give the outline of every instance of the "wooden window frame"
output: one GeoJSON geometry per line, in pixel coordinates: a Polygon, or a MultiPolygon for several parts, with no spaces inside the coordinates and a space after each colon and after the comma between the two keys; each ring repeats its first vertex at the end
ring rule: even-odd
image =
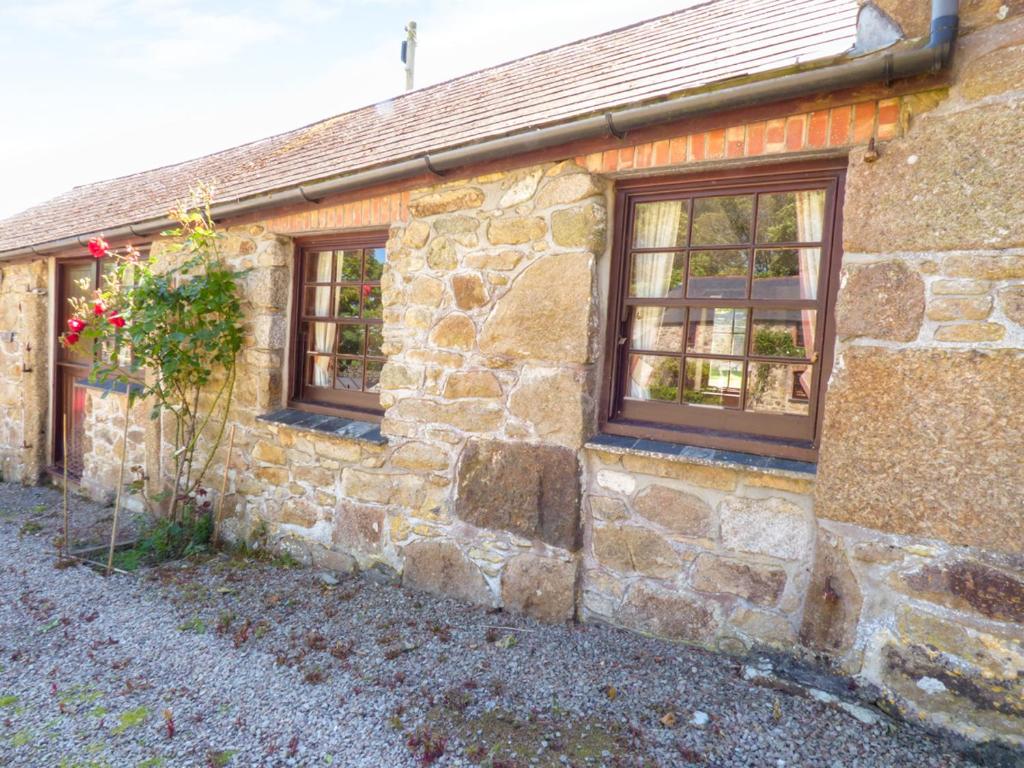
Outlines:
{"type": "MultiPolygon", "coordinates": [[[[293,263],[292,296],[290,319],[291,374],[288,395],[288,406],[300,410],[379,423],[383,414],[379,392],[313,388],[305,383],[306,345],[303,333],[303,323],[313,316],[304,314],[305,269],[309,253],[330,250],[384,249],[388,235],[387,230],[374,229],[356,232],[296,240],[293,263]]],[[[383,325],[383,319],[367,320],[361,317],[356,321],[338,322],[337,325],[383,325]]],[[[359,284],[379,286],[381,281],[365,281],[365,275],[359,284]]],[[[368,358],[364,346],[363,361],[368,358]]]]}
{"type": "MultiPolygon", "coordinates": [[[[671,177],[652,177],[623,180],[617,184],[605,359],[598,425],[604,433],[815,462],[820,438],[826,384],[833,366],[835,333],[834,310],[842,257],[842,216],[846,163],[845,158],[752,169],[748,168],[671,177]],[[822,240],[822,260],[818,287],[816,333],[820,341],[809,396],[810,413],[806,416],[752,413],[740,410],[711,409],[654,401],[625,400],[630,313],[626,304],[634,206],[639,203],[706,194],[735,194],[806,189],[815,185],[829,189],[822,240]]],[[[673,300],[651,299],[650,304],[756,306],[764,306],[752,299],[691,299],[684,296],[673,300]]],[[[751,232],[751,251],[757,235],[751,232]]],[[[688,323],[683,329],[684,338],[689,332],[688,323]]],[[[676,248],[650,249],[670,251],[676,248]]]]}

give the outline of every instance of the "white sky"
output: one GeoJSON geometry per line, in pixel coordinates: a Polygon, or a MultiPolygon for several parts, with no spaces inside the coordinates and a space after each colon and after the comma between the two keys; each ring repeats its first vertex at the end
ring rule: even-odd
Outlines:
{"type": "Polygon", "coordinates": [[[582,0],[0,0],[0,219],[81,184],[173,163],[290,129],[395,95],[405,87],[399,49],[407,20],[418,21],[417,83],[419,87],[693,4],[694,0],[632,0],[628,3],[582,0]]]}

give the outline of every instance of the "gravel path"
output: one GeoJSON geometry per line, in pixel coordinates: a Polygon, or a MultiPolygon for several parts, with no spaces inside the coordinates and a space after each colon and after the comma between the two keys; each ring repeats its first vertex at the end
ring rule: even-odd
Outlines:
{"type": "MultiPolygon", "coordinates": [[[[347,578],[220,556],[200,565],[175,565],[132,576],[103,577],[84,567],[56,569],[50,543],[58,523],[59,493],[0,484],[0,766],[22,766],[394,766],[588,766],[970,766],[944,743],[906,725],[866,724],[823,704],[745,682],[733,659],[595,626],[550,626],[419,595],[363,578],[347,578]]],[[[105,511],[76,502],[98,520],[105,511]]]]}

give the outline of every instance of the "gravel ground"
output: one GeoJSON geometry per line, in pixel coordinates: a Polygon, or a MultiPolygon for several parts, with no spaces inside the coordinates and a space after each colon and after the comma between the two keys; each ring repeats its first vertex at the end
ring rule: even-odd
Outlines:
{"type": "MultiPolygon", "coordinates": [[[[552,626],[419,595],[363,578],[331,576],[278,563],[216,557],[200,564],[176,564],[134,575],[104,578],[86,567],[55,568],[51,542],[59,523],[59,493],[0,484],[0,766],[419,766],[564,766],[970,766],[948,746],[907,725],[865,724],[822,703],[744,682],[735,660],[598,626],[552,626]]],[[[99,529],[109,511],[75,500],[76,519],[82,530],[99,529]]]]}

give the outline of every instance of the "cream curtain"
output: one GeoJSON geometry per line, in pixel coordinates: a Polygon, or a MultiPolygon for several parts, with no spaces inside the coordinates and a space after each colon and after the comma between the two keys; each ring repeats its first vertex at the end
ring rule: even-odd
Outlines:
{"type": "MultiPolygon", "coordinates": [[[[314,326],[314,342],[316,352],[331,353],[333,349],[336,326],[332,323],[316,322],[314,326]]],[[[320,387],[331,387],[330,356],[314,356],[312,385],[320,387]]],[[[330,299],[331,291],[330,286],[319,286],[315,288],[314,307],[314,314],[319,317],[328,317],[331,313],[330,299]]],[[[321,252],[317,256],[316,282],[331,283],[332,252],[321,252]]]]}
{"type": "MultiPolygon", "coordinates": [[[[822,241],[825,200],[826,196],[824,190],[796,191],[797,236],[801,242],[822,241]]],[[[819,276],[821,256],[821,248],[800,248],[799,254],[800,299],[816,299],[819,276]]],[[[815,316],[813,312],[806,310],[801,312],[804,343],[809,347],[813,348],[815,336],[815,316]]],[[[799,377],[804,390],[810,393],[811,374],[810,366],[799,377]]]]}
{"type": "MultiPolygon", "coordinates": [[[[638,204],[634,224],[634,248],[673,247],[685,209],[680,200],[638,204]]],[[[631,281],[633,295],[637,297],[659,297],[667,295],[671,287],[674,253],[634,253],[631,281]]],[[[660,307],[644,307],[635,309],[632,346],[636,348],[655,349],[664,319],[665,309],[660,307]]],[[[645,358],[637,356],[630,359],[630,379],[629,398],[650,399],[650,382],[656,370],[645,358]]]]}

